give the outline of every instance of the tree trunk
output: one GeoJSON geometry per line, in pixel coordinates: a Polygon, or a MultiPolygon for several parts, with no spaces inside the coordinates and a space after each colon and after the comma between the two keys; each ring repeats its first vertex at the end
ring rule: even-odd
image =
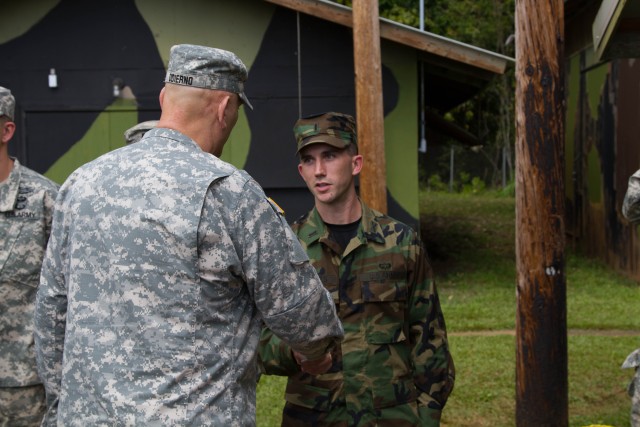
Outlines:
{"type": "Polygon", "coordinates": [[[567,345],[564,213],[564,72],[563,68],[564,18],[564,0],[516,0],[516,262],[517,266],[516,371],[516,426],[568,426],[568,413],[567,345]]]}

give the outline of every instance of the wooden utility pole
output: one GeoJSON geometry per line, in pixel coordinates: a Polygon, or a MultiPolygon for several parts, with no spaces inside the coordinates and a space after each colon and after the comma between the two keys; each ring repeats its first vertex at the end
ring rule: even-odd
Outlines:
{"type": "Polygon", "coordinates": [[[516,423],[518,427],[560,426],[568,426],[568,387],[564,213],[564,121],[564,0],[516,0],[516,263],[517,267],[516,370],[516,423]]]}
{"type": "Polygon", "coordinates": [[[356,114],[358,141],[359,149],[364,158],[364,163],[360,178],[360,197],[371,207],[383,213],[387,213],[386,180],[386,164],[384,144],[384,121],[381,64],[378,0],[353,0],[353,23],[354,61],[356,92],[356,114]]]}

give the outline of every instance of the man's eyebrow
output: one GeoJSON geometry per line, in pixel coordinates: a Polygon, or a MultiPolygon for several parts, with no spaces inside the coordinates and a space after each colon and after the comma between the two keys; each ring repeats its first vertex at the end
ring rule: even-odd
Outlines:
{"type": "Polygon", "coordinates": [[[342,151],[342,150],[332,146],[330,146],[325,149],[321,151],[321,154],[330,153],[337,153],[342,151]]]}

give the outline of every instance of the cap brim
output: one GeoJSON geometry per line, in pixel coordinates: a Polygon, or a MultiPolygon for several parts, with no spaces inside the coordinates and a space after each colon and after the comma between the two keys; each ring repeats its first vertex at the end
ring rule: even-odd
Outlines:
{"type": "Polygon", "coordinates": [[[350,142],[345,141],[339,138],[334,137],[330,135],[322,134],[324,135],[318,135],[307,138],[302,141],[302,144],[299,144],[297,149],[296,154],[305,147],[309,145],[316,144],[326,144],[339,149],[343,149],[349,146],[350,142]]]}
{"type": "Polygon", "coordinates": [[[248,106],[252,111],[253,109],[253,107],[246,96],[244,92],[241,92],[239,95],[239,96],[244,104],[248,106]]]}

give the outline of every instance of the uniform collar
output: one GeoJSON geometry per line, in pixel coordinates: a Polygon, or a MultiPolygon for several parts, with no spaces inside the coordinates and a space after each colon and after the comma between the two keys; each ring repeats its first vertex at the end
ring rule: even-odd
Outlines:
{"type": "Polygon", "coordinates": [[[16,158],[12,158],[14,162],[13,168],[8,177],[0,186],[0,212],[10,212],[14,210],[15,205],[18,193],[22,170],[20,163],[16,158]]]}
{"type": "MultiPolygon", "coordinates": [[[[372,241],[378,243],[384,243],[385,240],[382,228],[377,220],[382,214],[370,208],[364,203],[360,201],[362,209],[362,216],[358,229],[357,236],[363,244],[372,241]]],[[[325,224],[315,206],[309,214],[299,234],[299,238],[308,245],[323,239],[328,239],[329,235],[329,229],[325,224]]]]}
{"type": "Polygon", "coordinates": [[[180,132],[179,131],[167,128],[153,128],[144,135],[143,140],[152,137],[160,137],[174,140],[182,144],[191,148],[196,148],[201,151],[203,151],[201,147],[194,140],[180,132]]]}

